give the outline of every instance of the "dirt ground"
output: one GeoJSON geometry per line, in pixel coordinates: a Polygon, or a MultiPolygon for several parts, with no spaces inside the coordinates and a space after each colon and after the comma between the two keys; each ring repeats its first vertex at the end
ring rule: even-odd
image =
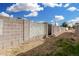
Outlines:
{"type": "Polygon", "coordinates": [[[79,36],[78,36],[71,32],[68,32],[64,33],[60,35],[57,37],[50,36],[44,40],[46,41],[41,45],[34,48],[26,52],[24,52],[16,55],[19,56],[39,56],[37,55],[42,56],[43,56],[43,55],[51,52],[52,51],[56,51],[57,47],[56,46],[56,41],[60,39],[61,38],[66,38],[70,39],[75,42],[79,42],[79,36]]]}
{"type": "Polygon", "coordinates": [[[36,40],[38,41],[34,40],[28,43],[24,43],[19,46],[15,48],[4,49],[0,49],[0,55],[5,56],[3,55],[10,56],[14,56],[20,53],[25,53],[23,52],[28,51],[44,43],[44,40],[36,40]],[[27,49],[27,47],[28,47],[28,48],[27,49]]]}

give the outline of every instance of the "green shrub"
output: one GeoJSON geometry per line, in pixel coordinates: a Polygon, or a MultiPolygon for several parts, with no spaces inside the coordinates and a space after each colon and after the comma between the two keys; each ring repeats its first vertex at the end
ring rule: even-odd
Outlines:
{"type": "Polygon", "coordinates": [[[79,55],[79,44],[77,42],[76,45],[73,45],[76,43],[72,43],[72,41],[68,41],[71,39],[63,39],[63,38],[57,41],[58,50],[60,46],[62,49],[56,52],[54,55],[58,55],[62,56],[65,55],[63,56],[72,55],[79,55]]]}

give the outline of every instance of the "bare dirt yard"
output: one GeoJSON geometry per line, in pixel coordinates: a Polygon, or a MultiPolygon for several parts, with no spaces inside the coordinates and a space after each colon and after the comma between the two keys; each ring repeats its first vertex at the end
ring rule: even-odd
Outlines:
{"type": "Polygon", "coordinates": [[[26,51],[22,53],[17,54],[17,56],[64,56],[65,55],[66,56],[79,55],[79,43],[78,45],[79,41],[79,36],[78,36],[71,32],[67,32],[62,34],[57,37],[50,36],[44,40],[46,41],[41,45],[34,48],[26,52],[26,51]]]}

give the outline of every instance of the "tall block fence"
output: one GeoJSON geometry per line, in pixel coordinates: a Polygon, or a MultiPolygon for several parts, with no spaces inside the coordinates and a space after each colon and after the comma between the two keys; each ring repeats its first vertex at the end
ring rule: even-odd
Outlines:
{"type": "Polygon", "coordinates": [[[75,35],[79,36],[79,23],[76,23],[75,26],[75,35]]]}
{"type": "Polygon", "coordinates": [[[6,17],[0,15],[0,47],[1,49],[4,48],[2,49],[7,48],[13,48],[23,43],[29,42],[35,40],[44,40],[42,39],[48,35],[48,31],[47,33],[48,30],[47,27],[48,27],[47,23],[39,23],[33,22],[29,20],[25,19],[27,20],[23,19],[19,19],[6,17]]]}
{"type": "Polygon", "coordinates": [[[52,25],[52,30],[51,31],[53,36],[57,36],[67,31],[68,30],[64,27],[61,27],[52,25]]]}
{"type": "Polygon", "coordinates": [[[49,31],[51,34],[52,35],[56,35],[56,36],[60,35],[60,34],[65,32],[67,30],[65,28],[51,25],[50,28],[48,24],[49,23],[41,23],[33,22],[29,20],[25,19],[27,20],[23,19],[19,19],[6,17],[0,15],[0,49],[11,48],[17,47],[18,46],[22,44],[23,43],[29,42],[35,40],[45,40],[42,38],[48,37],[49,31]]]}

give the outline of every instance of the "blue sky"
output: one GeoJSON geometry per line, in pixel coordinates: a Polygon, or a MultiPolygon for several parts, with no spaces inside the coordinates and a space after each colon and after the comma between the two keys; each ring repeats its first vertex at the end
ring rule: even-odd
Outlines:
{"type": "Polygon", "coordinates": [[[61,23],[67,21],[65,22],[69,22],[74,21],[72,22],[76,21],[75,22],[79,21],[78,19],[79,17],[79,3],[69,3],[71,4],[67,3],[55,3],[57,4],[49,3],[45,4],[47,3],[41,3],[31,4],[27,3],[23,4],[18,4],[14,3],[16,4],[10,3],[0,3],[0,14],[3,15],[7,16],[7,14],[9,18],[9,16],[16,17],[21,17],[29,19],[34,21],[41,22],[45,21],[50,23],[54,21],[55,19],[60,25],[61,23]],[[30,14],[32,15],[29,15],[30,14]]]}

